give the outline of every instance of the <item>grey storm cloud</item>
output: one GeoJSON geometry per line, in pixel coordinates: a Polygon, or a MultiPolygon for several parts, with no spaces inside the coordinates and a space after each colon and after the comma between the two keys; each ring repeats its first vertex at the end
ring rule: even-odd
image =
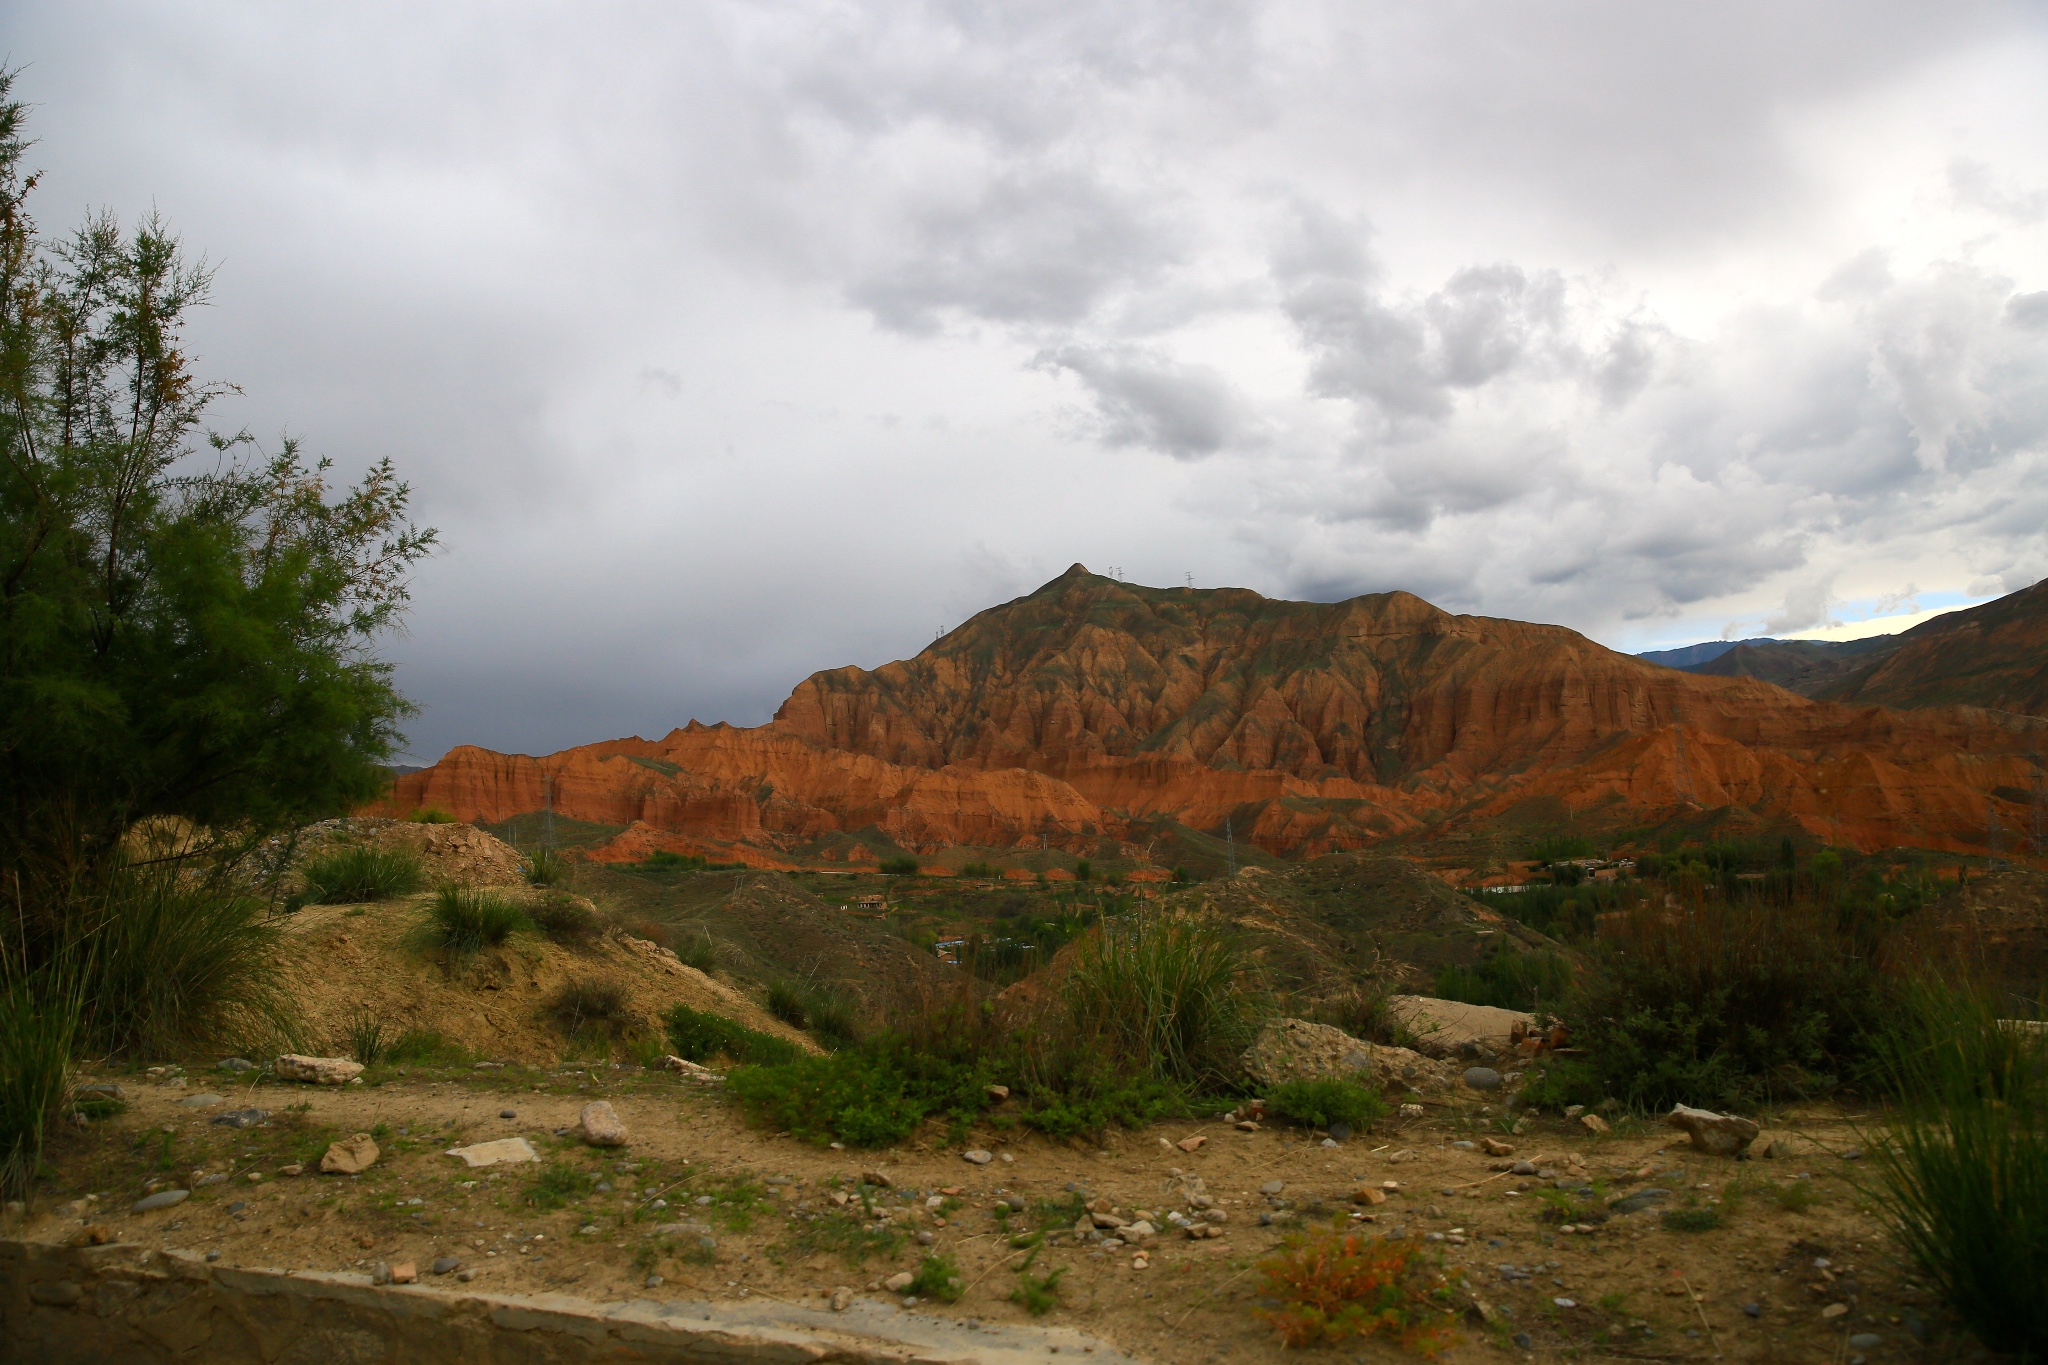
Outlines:
{"type": "Polygon", "coordinates": [[[530,751],[704,719],[756,723],[811,669],[906,656],[968,615],[1084,562],[1141,579],[1321,597],[1405,587],[1455,609],[1564,622],[1623,647],[1822,622],[1844,601],[2024,586],[2048,566],[2048,27],[2029,6],[1872,0],[1697,7],[1146,0],[648,5],[259,6],[243,0],[90,0],[10,11],[9,56],[34,107],[39,220],[57,231],[90,207],[163,212],[221,269],[192,339],[203,372],[241,386],[214,414],[221,427],[297,435],[346,470],[391,454],[448,547],[419,577],[409,631],[388,642],[402,682],[425,706],[410,742],[425,759],[460,741],[530,751]]]}

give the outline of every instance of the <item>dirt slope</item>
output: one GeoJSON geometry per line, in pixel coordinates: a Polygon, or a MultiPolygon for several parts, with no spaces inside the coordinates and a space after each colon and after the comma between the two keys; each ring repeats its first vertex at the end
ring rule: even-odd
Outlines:
{"type": "Polygon", "coordinates": [[[2048,717],[2048,579],[2027,589],[1970,609],[1945,614],[1898,635],[1898,644],[1884,658],[1815,694],[1829,699],[1915,708],[1952,705],[1967,705],[2048,717]]]}

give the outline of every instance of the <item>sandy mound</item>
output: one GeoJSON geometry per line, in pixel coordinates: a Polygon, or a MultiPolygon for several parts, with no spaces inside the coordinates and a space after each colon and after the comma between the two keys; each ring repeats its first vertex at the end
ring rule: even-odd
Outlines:
{"type": "Polygon", "coordinates": [[[621,986],[631,1022],[648,1035],[661,1036],[658,1018],[676,1003],[726,1016],[744,1025],[812,1046],[803,1035],[774,1019],[740,992],[684,964],[655,944],[612,932],[584,947],[570,948],[524,933],[451,967],[422,940],[428,919],[425,897],[364,908],[310,907],[293,916],[281,966],[306,1021],[306,1046],[343,1053],[350,1022],[365,1015],[384,1020],[387,1042],[409,1028],[435,1031],[484,1058],[546,1064],[561,1058],[570,1041],[549,1016],[550,1002],[571,982],[602,981],[621,986]]]}
{"type": "Polygon", "coordinates": [[[430,824],[371,817],[351,817],[317,823],[301,831],[293,856],[294,869],[302,869],[306,862],[343,845],[365,843],[382,847],[410,849],[420,857],[428,884],[455,883],[483,886],[524,885],[525,858],[515,848],[473,825],[456,823],[430,824]]]}

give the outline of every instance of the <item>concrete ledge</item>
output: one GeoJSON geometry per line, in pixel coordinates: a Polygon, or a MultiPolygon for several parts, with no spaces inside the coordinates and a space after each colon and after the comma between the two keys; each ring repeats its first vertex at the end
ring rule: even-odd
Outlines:
{"type": "Polygon", "coordinates": [[[1045,1365],[1053,1354],[1088,1354],[1092,1365],[1126,1365],[1135,1358],[1070,1329],[976,1325],[861,1299],[841,1314],[763,1300],[734,1303],[654,1301],[599,1303],[563,1295],[495,1295],[373,1285],[362,1275],[209,1266],[194,1253],[158,1252],[134,1244],[79,1248],[0,1239],[0,1360],[85,1365],[203,1361],[210,1365],[577,1365],[589,1362],[665,1365],[799,1365],[810,1362],[856,1365],[1022,1365],[1045,1365]]]}

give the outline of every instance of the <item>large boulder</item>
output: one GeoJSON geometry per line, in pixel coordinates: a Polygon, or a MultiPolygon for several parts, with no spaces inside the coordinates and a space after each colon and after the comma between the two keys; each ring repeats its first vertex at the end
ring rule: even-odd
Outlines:
{"type": "Polygon", "coordinates": [[[1417,1038],[1416,1049],[1432,1057],[1492,1057],[1508,1051],[1518,1024],[1525,1032],[1533,1027],[1533,1016],[1526,1012],[1429,997],[1397,995],[1390,998],[1388,1011],[1417,1038]]]}
{"type": "Polygon", "coordinates": [[[1269,1021],[1242,1059],[1247,1073],[1264,1086],[1297,1080],[1346,1079],[1381,1087],[1430,1091],[1449,1089],[1453,1080],[1448,1068],[1409,1049],[1378,1045],[1362,1041],[1334,1027],[1298,1019],[1282,1018],[1269,1021]]]}
{"type": "Polygon", "coordinates": [[[273,1072],[278,1079],[325,1085],[344,1085],[358,1077],[365,1070],[361,1063],[345,1058],[318,1057],[285,1053],[277,1058],[273,1072]]]}
{"type": "Polygon", "coordinates": [[[1760,1133],[1760,1126],[1752,1120],[1689,1107],[1679,1103],[1666,1118],[1666,1124],[1689,1134],[1694,1149],[1715,1154],[1736,1156],[1745,1151],[1760,1133]]]}

